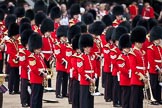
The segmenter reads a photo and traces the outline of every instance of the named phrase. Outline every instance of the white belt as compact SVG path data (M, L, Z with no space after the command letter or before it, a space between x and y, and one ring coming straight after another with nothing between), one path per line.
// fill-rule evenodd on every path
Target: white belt
M85 70L85 73L94 73L94 70Z
M42 53L46 54L50 54L54 52L52 51L42 51Z
M153 60L157 63L162 63L162 60Z
M140 70L145 70L146 68L145 67L137 66L135 67Z

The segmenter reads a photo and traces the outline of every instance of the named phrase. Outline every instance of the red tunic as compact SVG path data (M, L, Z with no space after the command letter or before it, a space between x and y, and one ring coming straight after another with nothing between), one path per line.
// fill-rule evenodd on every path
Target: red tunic
M73 50L70 44L69 43L66 47L66 59L68 63L67 68L67 73L70 73L71 65L71 57L73 54Z
M81 54L83 55L80 55L80 57L78 57L77 61L77 65L78 71L81 77L80 81L80 85L90 85L90 83L89 79L91 79L95 78L95 71L93 63L95 59L93 56L85 54Z
M139 73L144 74L142 75L146 76L147 69L147 65L146 52L142 50L140 50L134 47L132 52L129 53L129 58L130 66L132 74L131 79L131 85L138 85L142 86L145 84L138 78L140 78L138 74Z
M10 39L8 40L7 40L6 44L8 56L7 62L9 63L11 67L18 67L19 66L18 61L18 47L19 49L18 45L18 41L16 40Z
M28 65L28 56L32 53L30 51L25 48L21 48L20 50L19 48L19 67L20 77L24 79L28 79L28 74L29 70Z
M28 56L28 62L30 70L30 83L33 84L42 84L43 82L43 75L42 77L41 72L43 72L47 71L46 64L45 66L43 54L32 54L34 53L30 54L30 56Z
M72 18L72 19L69 20L69 25L70 27L74 25L80 21L77 19Z
M121 53L121 52L118 47L114 45L114 47L112 48L110 53L111 65L112 76L117 76L118 68L116 61L118 57Z
M59 71L67 72L67 67L66 54L66 44L62 43L59 43L55 45L55 50L54 51L56 58L56 70Z
M112 26L116 28L117 26L118 28L119 24L123 22L123 20L119 20L115 19L113 22Z
M43 44L42 48L42 52L44 55L46 60L49 61L53 55L54 51L54 48L53 43L51 37L47 37L43 35L42 38Z
M126 55L122 53L122 55L121 53L117 59L118 71L119 69L120 75L120 85L123 86L130 86L130 75L131 73L130 72L129 59L128 55Z
M159 46L154 45L156 44L152 44L148 47L147 52L147 57L149 64L148 69L149 67L149 73L154 74L158 74L158 72L156 71L159 67L161 70L162 66L162 48Z

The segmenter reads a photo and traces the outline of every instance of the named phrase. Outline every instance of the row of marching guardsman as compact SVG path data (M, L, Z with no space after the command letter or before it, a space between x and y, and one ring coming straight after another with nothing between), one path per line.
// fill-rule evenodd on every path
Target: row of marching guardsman
M120 6L115 6L112 13L116 16L116 20L112 22L110 15L105 15L101 21L93 21L93 18L91 14L87 13L82 16L84 23L77 19L80 12L80 8L78 4L71 6L70 13L73 18L70 21L70 27L61 25L57 22L61 13L59 7L53 7L50 12L51 19L46 16L43 12L38 12L35 16L33 10L27 10L25 14L30 20L28 24L27 18L22 18L23 8L17 8L16 14L17 18L12 14L7 15L5 19L5 27L3 24L1 28L3 35L9 34L7 35L2 42L5 43L5 52L8 56L7 63L7 68L9 71L9 94L19 93L19 74L20 72L21 84L21 103L23 107L30 106L33 108L42 108L43 85L51 86L51 82L49 77L48 85L46 81L49 73L51 75L49 67L53 62L53 58L56 58L56 69L57 73L56 82L56 98L67 97L67 91L68 91L69 102L72 103L72 108L94 108L94 95L98 94L98 86L100 74L102 68L106 77L104 80L105 91L104 96L106 101L110 101L113 100L113 106L116 107L121 106L125 108L135 108L143 106L143 89L144 85L151 85L152 97L156 99L152 104L156 104L161 103L160 93L161 95L158 77L161 71L161 48L158 42L161 38L161 27L157 26L157 23L155 19L151 19L147 21L142 19L140 16L135 17L132 23L133 27L131 34L129 34L131 29L129 22L123 20L122 16L123 14L123 8ZM31 96L27 91L29 82L31 85ZM104 57L104 66L101 65L101 61ZM146 77L147 72L149 72L149 81ZM68 77L70 74L69 87L68 84ZM146 38L146 33L151 34ZM146 26L149 22L149 28ZM16 23L16 19L19 21ZM69 90L66 90L68 86Z

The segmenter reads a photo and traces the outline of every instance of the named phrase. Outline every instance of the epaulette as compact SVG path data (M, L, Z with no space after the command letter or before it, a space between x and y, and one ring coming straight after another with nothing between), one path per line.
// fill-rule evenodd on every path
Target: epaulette
M12 43L10 39L9 39L5 41L8 43Z
M113 23L118 23L117 20L114 20Z
M129 54L136 56L134 52L132 51L130 51Z
M112 51L116 53L118 52L115 50L117 48L115 47L109 50L111 50Z
M19 48L19 53L21 53L26 54L22 48L20 50Z
M72 49L72 46L69 44L68 43L66 47Z
M60 44L60 42L56 42L55 45L59 47L61 47Z
M73 57L77 57L77 53L75 53L71 56Z
M8 30L7 30L2 34L7 35L8 34Z
M148 40L149 42L150 40L150 34L149 32L146 36L146 37Z
M146 48L153 50L153 45L151 45Z
M123 57L122 58L122 54L120 54L117 59L117 60L121 60L125 61Z
M104 45L105 48L109 48L110 50L110 48L109 44Z
M33 54L31 54L27 57L31 58L35 58Z
M77 56L76 57L83 60L84 60L84 57L83 59L82 54L81 54Z

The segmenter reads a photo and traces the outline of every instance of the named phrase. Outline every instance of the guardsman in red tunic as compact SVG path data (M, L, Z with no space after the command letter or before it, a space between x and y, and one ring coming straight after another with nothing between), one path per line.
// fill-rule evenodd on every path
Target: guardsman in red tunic
M108 102L112 101L112 94L113 82L111 70L110 71L111 67L109 66L111 66L110 51L113 47L113 45L111 39L112 34L114 29L114 27L110 27L112 28L108 28L108 30L106 32L106 38L105 36L107 43L107 44L103 46L103 50L104 60L103 72L105 76L104 89L105 87L104 98L107 103Z
M144 97L143 90L145 83L146 85L148 81L146 77L147 67L146 53L143 49L142 51L142 42L143 44L146 38L146 30L145 28L141 26L136 26L132 31L131 36L131 40L132 44L134 44L133 50L129 52L129 60L131 72L131 83L130 81L131 87L131 97L130 108L143 108L143 101Z
M96 96L98 92L98 95L100 95L98 88L99 84L99 79L101 72L102 68L101 70L102 66L101 68L102 53L101 55L102 51L101 42L100 36L105 28L106 27L104 23L100 21L97 21L93 23L89 26L88 30L89 29L88 31L93 35L94 40L94 44L92 49L91 52L93 54L96 56L96 60L94 61L96 61L95 74L96 72L95 76L97 77L96 82Z
M56 6L52 8L50 12L50 18L53 20L54 24L53 22L54 26L54 30L51 35L54 41L54 42L58 42L59 40L58 41L56 32L58 28L60 25L61 15L61 11L59 7L57 6Z
M72 47L74 51L73 55L71 57L71 65L70 74L70 78L71 76L73 80L72 81L72 108L79 108L80 104L79 101L80 103L80 91L79 87L80 89L80 83L79 85L80 81L80 75L78 71L77 64L77 60L79 57L81 53L80 49L79 48L78 41L79 43L80 34L76 36L75 36L72 41Z
M132 2L131 6L130 4L128 8L129 10L130 18L131 20L135 18L134 17L138 15L138 8L136 4L138 4L136 2Z
M91 54L91 49L93 46L93 37L89 34L85 34L81 35L81 36L79 40L79 46L81 51L83 52L77 60L77 65L78 71L80 75L81 79L80 80L80 108L94 108L94 97L92 95L95 91L95 70L94 66L95 55Z
M28 63L30 71L30 75L31 91L31 96L30 107L33 108L42 108L43 89L43 85L45 84L44 80L45 81L47 74L47 70L46 65L44 61L44 56L41 52L42 42L42 37L37 33L33 33L30 37L28 42L29 48L29 49L31 53L28 57Z
M40 13L35 14L35 25L32 26L32 27L34 31L39 33L40 35L41 33L40 29L41 23L46 17L46 14L42 12L38 12Z
M116 28L116 26L117 28L119 24L125 20L126 19L123 19L124 10L122 6L118 5L114 7L113 10L113 15L115 16L115 20L113 21L112 26Z
M49 76L48 80L48 84L46 88L46 90L52 89L51 88L51 78L53 74L52 73L53 70L51 70L50 62L54 59L53 56L54 58L53 52L54 54L54 46L51 35L51 31L52 33L54 29L53 22L51 19L47 18L46 18L42 21L40 29L42 34L42 42L43 40L42 52L44 55L46 62L46 63L48 70L49 74L47 75Z
M147 1L145 4L145 6L142 10L142 17L147 20L151 18L155 18L154 14L154 10Z
M70 11L71 19L69 21L69 26L72 27L70 26L77 24L75 23L79 22L79 20L80 8L79 4L74 4L70 7Z
M54 51L56 58L56 69L57 73L56 86L56 98L68 97L67 96L67 86L68 80L67 67L68 63L66 59L66 50L67 40L67 36L68 26L61 25L57 30L57 38L61 41L59 42L55 45L55 49ZM62 91L61 89L62 87Z
M68 36L68 42L66 52L66 59L68 62L68 66L67 71L70 77L69 78L69 84L68 88L69 94L69 103L72 103L73 87L74 89L73 84L73 75L71 69L71 63L72 55L70 55L74 53L74 50L72 48L72 42L73 38L74 38L80 34L81 33L81 29L78 25L74 25L69 28L67 36Z
M118 107L121 106L121 89L119 85L120 78L119 77L119 72L118 67L116 61L118 57L121 53L121 52L118 47L118 43L120 36L126 33L128 33L126 28L121 26L117 27L113 32L112 36L112 40L114 44L113 47L110 52L111 65L111 69L110 71L112 72L113 80L113 105L114 107Z
M30 106L30 95L28 91L29 81L30 80L28 76L29 76L28 70L29 70L27 66L28 66L28 59L27 59L30 54L31 54L29 50L28 49L28 40L30 36L33 32L32 30L25 30L21 35L21 43L22 47L23 48L19 49L19 69L21 70L19 70L21 81L21 93L20 95L22 107L26 107Z
M161 104L162 104L161 97L161 85L160 87L158 77L162 72L161 70L162 66L162 49L160 45L160 41L162 36L162 28L160 26L156 26L152 28L150 32L150 38L151 44L152 45L148 46L147 51L147 57L149 65L148 67L149 67L150 82L153 95L153 96L156 101L156 102L154 101L150 103L154 105Z
M8 31L8 36L11 38L6 42L8 57L8 62L10 66L9 81L9 94L15 94L19 93L19 70L18 66L19 68L18 48L18 40L17 40L19 36L19 28L18 24L14 23L10 25Z
M120 37L119 42L119 49L123 52L118 56L117 61L118 69L120 73L120 83L119 83L121 87L122 95L122 108L130 108L130 94L131 90L130 81L130 77L131 73L130 75L131 70L130 72L129 60L129 56L128 56L131 46L130 35L126 34L124 34Z

